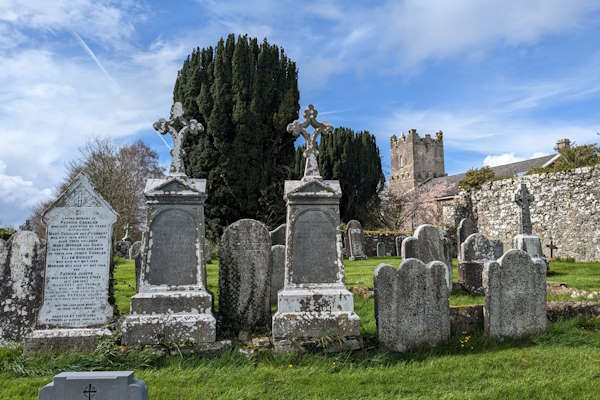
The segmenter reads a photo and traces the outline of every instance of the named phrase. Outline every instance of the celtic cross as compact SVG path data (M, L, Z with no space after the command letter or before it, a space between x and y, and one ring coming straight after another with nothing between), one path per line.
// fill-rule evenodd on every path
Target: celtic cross
M183 159L185 152L182 146L183 139L186 132L194 134L201 133L205 130L202 124L193 119L187 121L182 114L184 114L182 104L179 102L172 104L169 122L162 118L153 124L154 129L163 135L169 133L173 141L173 147L171 151L172 160L169 172L169 176L185 176L185 169Z
M333 127L325 122L318 122L316 119L318 112L311 103L303 113L304 117L304 123L297 120L287 125L287 131L293 134L296 138L301 135L305 139L306 145L304 152L306 163L303 180L311 178L314 179L321 179L317 158L318 154L317 145L317 137L323 133L330 133L333 131ZM313 127L314 131L310 135L306 129L309 125Z
M532 227L529 204L534 201L534 196L529 192L525 183L521 183L520 188L515 192L513 196L513 200L520 206L520 220L519 233L531 235L532 233Z

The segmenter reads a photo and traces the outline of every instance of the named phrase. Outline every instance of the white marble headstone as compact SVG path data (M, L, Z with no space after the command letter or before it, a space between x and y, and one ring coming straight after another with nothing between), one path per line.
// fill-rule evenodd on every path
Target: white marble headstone
M113 310L108 301L109 275L113 226L118 216L106 201L97 193L84 174L80 174L61 197L45 212L44 217L47 227L47 253L43 304L38 317L38 324L51 327L70 328L81 328L106 324L113 315Z

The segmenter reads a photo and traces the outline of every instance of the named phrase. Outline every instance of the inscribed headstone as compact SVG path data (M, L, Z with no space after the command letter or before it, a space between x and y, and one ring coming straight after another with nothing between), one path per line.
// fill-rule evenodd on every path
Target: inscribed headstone
M348 256L350 260L354 260L367 259L365 248L365 241L364 234L361 223L356 220L352 220L347 223L346 228L346 235L348 246Z
M503 252L503 246L501 241L495 240L489 240L483 235L479 233L473 233L462 243L460 254L462 254L462 258L458 266L458 280L468 292L479 294L483 294L483 290L482 273L485 262L490 261L494 261L501 257Z
M80 173L67 189L43 214L47 229L47 247L43 303L38 315L37 328L25 341L25 352L36 352L44 340L50 344L43 349L50 349L52 340L60 342L59 346L69 347L62 338L65 334L58 329L43 330L39 328L84 328L101 326L107 324L113 316L113 308L108 302L113 225L116 221L118 215L103 198L97 193L86 176ZM83 341L77 341L76 337L86 337L85 341L89 347L93 347L98 338L98 333L107 334L107 330L101 331L76 330L68 333L78 348Z

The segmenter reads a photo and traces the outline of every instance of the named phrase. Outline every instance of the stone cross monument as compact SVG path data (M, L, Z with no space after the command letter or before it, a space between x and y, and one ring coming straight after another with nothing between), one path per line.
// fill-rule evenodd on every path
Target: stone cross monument
M180 103L175 103L171 110L171 118L168 122L162 119L153 125L160 132L168 132L173 136L174 144L170 175L165 178L147 180L144 195L146 200L147 220L140 253L141 263L138 292L131 300L131 314L123 323L123 341L128 345L159 345L170 344L190 346L200 349L212 349L216 344L216 321L212 313L212 297L206 286L206 270L204 204L206 197L206 180L189 178L185 174L181 142L185 132L203 132L203 127L194 120L188 121L183 118L183 111Z
M549 264L548 260L543 253L541 240L539 236L533 234L530 209L530 203L534 202L534 197L529 191L525 183L521 183L519 189L513 194L513 199L519 206L519 232L513 239L513 248L525 251L535 262L538 259L545 263L548 270Z
M316 139L320 133L332 131L331 126L316 120L317 112L311 104L304 113L304 122L295 121L288 126L288 131L297 136L302 135L307 142L305 175L301 180L286 181L284 198L287 204L284 286L278 293L278 311L273 317L272 331L275 349L283 352L318 346L327 335L339 339L330 350L355 349L361 346L359 317L354 311L353 296L345 287L345 282L339 214L339 201L342 195L339 181L323 180L319 173L316 154ZM315 129L311 135L305 130L310 125Z
M169 172L169 176L185 176L185 168L183 160L185 152L182 146L183 139L186 132L195 134L204 132L204 127L194 119L187 121L182 114L184 114L182 104L179 102L172 104L169 122L162 118L153 124L154 129L163 135L169 133L173 141L173 147L171 151L172 160Z
M320 134L325 133L331 133L333 128L325 122L321 123L316 120L318 112L311 103L304 112L305 121L303 123L297 120L287 125L287 131L296 137L301 136L305 139L306 145L304 152L304 156L306 160L305 170L303 179L315 178L319 179L321 178L319 170L317 158L318 154L317 145L317 139ZM309 134L307 130L305 129L312 125L314 130L312 134Z
M513 200L518 204L520 208L519 233L521 234L532 235L532 227L530 211L529 204L534 201L534 196L529 192L525 183L521 183L520 188L515 192L513 196Z

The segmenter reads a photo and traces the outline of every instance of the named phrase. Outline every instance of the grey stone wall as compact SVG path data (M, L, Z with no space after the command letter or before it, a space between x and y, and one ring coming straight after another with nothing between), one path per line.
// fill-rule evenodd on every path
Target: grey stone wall
M542 239L543 250L546 256L550 257L550 250L546 247L550 242L550 237L558 248L554 253L555 257L567 258L571 257L579 261L600 261L600 168L585 167L566 172L537 174L511 178L484 184L481 189L473 191L470 196L479 232L491 239L498 239L502 241L506 250L512 248L512 239L518 232L518 220L519 210L517 204L512 201L512 196L520 182L524 182L536 199L530 204L533 232Z
M377 256L377 243L382 241L385 245L386 253L392 256L400 256L396 252L396 244L395 240L397 236L401 236L404 239L407 235L400 234L400 235L381 233L383 234L377 234L365 232L365 249L367 256L372 257Z

